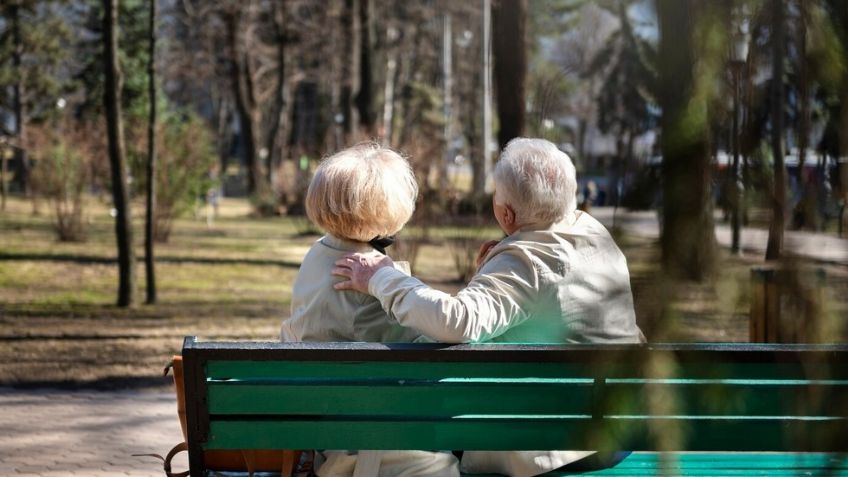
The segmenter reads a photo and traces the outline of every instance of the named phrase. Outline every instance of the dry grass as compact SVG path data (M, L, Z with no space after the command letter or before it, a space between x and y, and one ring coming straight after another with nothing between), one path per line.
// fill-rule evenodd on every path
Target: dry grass
M161 370L170 355L178 352L184 335L197 335L207 339L276 340L280 321L288 314L291 286L301 259L317 236L302 236L300 223L290 219L255 219L248 216L249 207L245 201L226 200L214 225L209 229L203 217L178 219L169 243L157 246L159 304L120 309L114 306L117 282L112 221L104 204L91 209L87 243L62 243L55 239L47 216L32 216L30 204L13 199L0 219L0 385L33 386L135 387L166 386L169 382L161 377ZM724 256L721 276L712 284L669 284L660 279L656 269L657 253L654 241L624 236L618 239L629 260L640 325L652 341L744 341L747 337L748 273L755 261ZM446 252L447 242L465 235L461 229L444 227L432 231L429 240L418 247L417 275L444 291L453 292L459 288L451 254ZM842 320L848 311L839 299L848 291L844 269L828 267L829 316ZM141 207L135 207L137 256L142 257ZM497 229L474 229L478 241L499 237ZM143 299L144 269L138 262L139 300ZM405 232L414 237L415 229ZM845 339L843 332L834 339Z

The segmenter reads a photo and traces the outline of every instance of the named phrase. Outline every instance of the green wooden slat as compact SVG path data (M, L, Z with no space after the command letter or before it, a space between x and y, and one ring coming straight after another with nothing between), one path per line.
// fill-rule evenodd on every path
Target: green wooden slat
M545 362L535 363L407 362L318 362L274 361L235 361L208 361L207 366L207 376L212 379L243 378L302 377L319 378L391 378L426 379L487 377L492 378L592 378L599 375L609 379L648 378L790 380L827 379L848 379L848 366L834 367L830 370L814 369L816 375L810 375L811 371L800 364L792 363L738 363L728 364L709 362L686 363L657 376L646 376L643 363L620 363L613 365L597 365L550 363Z
M606 382L602 392L602 407L604 414L653 414L664 412L689 415L764 416L786 415L791 416L832 416L835 409L839 409L838 403L848 403L848 383L837 385L810 385L798 380L791 384L772 384L772 381L750 380L728 384L720 382L703 383L692 380L683 384L641 384L639 379L626 383ZM664 402L670 406L667 410L651 409L651 397L662 397Z
M613 468L600 471L588 472L582 475L635 475L673 475L706 476L760 475L775 476L826 475L848 476L848 463L837 454L823 454L819 453L807 454L765 453L696 453L666 454L667 463L664 469L670 472L660 474L660 455L655 453L636 453L631 455ZM547 476L565 475L553 472ZM832 471L822 470L834 466Z
M448 416L471 413L490 414L569 414L592 413L592 403L600 405L604 414L656 414L660 410L649 410L650 396L666 396L675 403L669 410L673 414L702 415L795 416L801 411L811 415L829 415L823 410L837 408L836 402L848 402L848 385L814 386L791 384L771 385L769 381L733 381L728 386L718 381L704 385L689 379L683 384L640 384L643 380L633 379L623 383L607 381L597 400L593 400L592 380L544 379L484 380L464 379L435 381L382 381L375 383L354 379L320 380L300 379L260 382L253 380L209 382L208 386L210 414L271 414L401 415ZM821 401L815 400L810 396L821 396Z
M536 363L477 363L439 362L427 363L405 362L316 362L272 361L209 361L207 365L207 377L211 379L248 378L300 377L319 378L343 378L348 379L363 378L382 379L387 378L412 379L472 378L477 377L524 378L528 377L549 378L591 378L590 370L578 364Z
M781 419L739 420L717 419L710 420L664 419L613 419L593 420L588 417L517 419L489 418L409 421L405 420L355 420L327 417L318 420L257 421L253 420L215 420L211 422L207 449L263 448L392 449L474 449L507 450L605 448L625 448L635 450L653 450L657 444L650 438L649 428L662 434L678 428L684 439L672 444L678 450L719 450L736 449L742 451L781 450L795 451L815 448L819 450L845 450L847 443L833 438L845 430L845 421L802 421Z
M586 419L536 422L510 420L499 423L481 420L427 421L408 422L329 420L317 421L310 420L270 421L212 421L206 449L270 448L377 449L516 449L544 448L543 443L565 443L565 435L584 426Z
M582 383L536 384L476 384L466 383L442 383L437 385L261 385L222 383L209 383L208 388L209 413L218 415L229 414L345 415L387 416L393 415L450 416L475 413L482 414L591 414L593 385Z

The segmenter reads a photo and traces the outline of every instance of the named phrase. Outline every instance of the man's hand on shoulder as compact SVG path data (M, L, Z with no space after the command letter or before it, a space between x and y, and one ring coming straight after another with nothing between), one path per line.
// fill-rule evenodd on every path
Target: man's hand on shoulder
M490 240L483 243L478 251L478 254L476 260L476 266L479 272L479 269L483 263L490 250L495 246L501 242L498 240Z
M335 262L335 267L332 271L333 275L342 277L348 279L333 286L337 290L354 290L368 295L368 287L371 277L380 269L384 267L393 267L392 259L387 256L375 251L367 253L354 253L348 254L339 260Z

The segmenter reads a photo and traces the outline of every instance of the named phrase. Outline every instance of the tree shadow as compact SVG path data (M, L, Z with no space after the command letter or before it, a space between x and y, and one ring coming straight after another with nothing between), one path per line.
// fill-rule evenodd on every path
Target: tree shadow
M301 263L284 260L241 258L169 256L165 255L156 258L157 263L183 264L230 265L276 266L286 268L299 268ZM72 254L32 253L8 253L0 252L0 261L31 261L64 262L83 264L117 264L117 258L94 255ZM137 261L142 263L143 257L138 257Z

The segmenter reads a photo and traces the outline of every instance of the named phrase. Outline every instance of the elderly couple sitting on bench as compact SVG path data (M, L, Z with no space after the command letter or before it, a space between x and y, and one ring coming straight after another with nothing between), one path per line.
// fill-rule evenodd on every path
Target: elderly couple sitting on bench
M318 168L307 192L306 209L310 219L327 233L306 254L293 288L291 317L282 321L282 341L442 342L447 343L639 343L645 340L636 324L627 261L604 226L588 214L576 209L576 171L569 157L549 141L521 138L509 142L495 167L493 206L496 221L507 237L481 245L477 259L477 271L468 284L454 296L428 287L385 254L385 249L413 214L418 188L410 164L394 151L371 143L357 145L325 159ZM316 453L316 473L321 477L360 475L448 477L466 473L497 473L517 477L528 477L554 470L589 470L614 465L627 454L622 452L602 457L585 450L492 452L472 451L462 453L423 451L324 451Z

